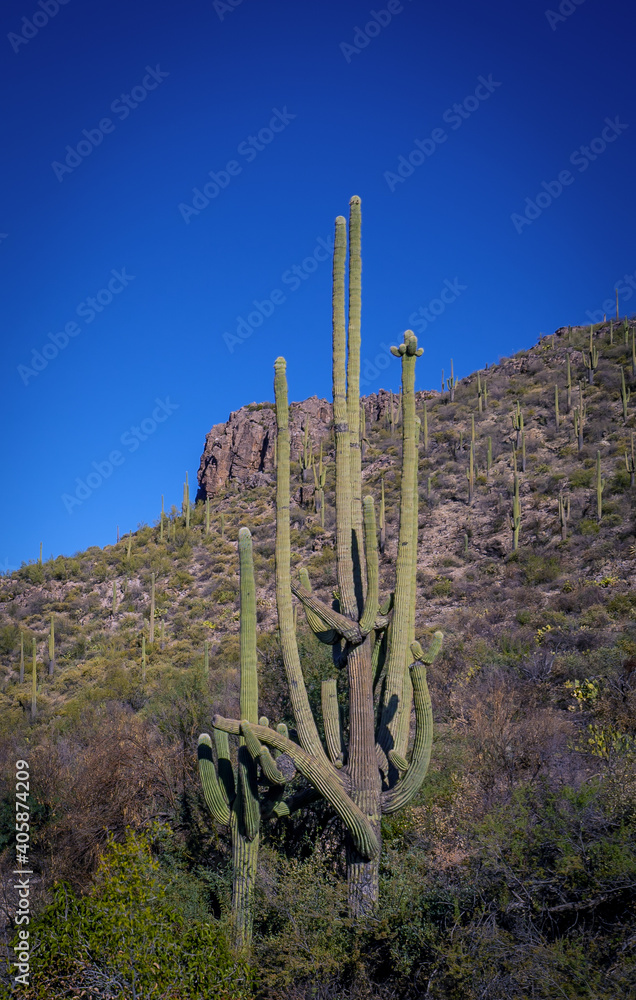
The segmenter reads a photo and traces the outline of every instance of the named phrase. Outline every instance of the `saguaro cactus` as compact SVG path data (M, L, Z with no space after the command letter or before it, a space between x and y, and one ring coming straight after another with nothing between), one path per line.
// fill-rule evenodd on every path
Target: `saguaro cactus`
M252 904L258 854L261 814L283 814L290 811L284 802L280 791L288 780L276 764L269 751L261 742L260 730L268 731L268 719L262 718L259 724L256 634L256 597L251 534L246 527L241 527L238 534L240 577L240 718L232 729L226 730L214 720L214 739L217 762L215 766L210 735L202 734L199 738L198 750L199 770L207 805L218 823L231 826L233 869L232 915L236 945L240 947L250 946L253 919ZM233 769L227 731L234 732L239 738L236 775ZM259 793L259 784L269 785L270 793L261 797ZM274 734L282 740L287 736L283 726L283 735Z
M625 461L627 470L630 475L630 488L634 489L635 483L636 469L634 439L634 430L631 433L631 455L625 450Z
M578 452L580 453L583 448L583 431L586 413L586 407L583 396L582 383L579 383L579 402L577 407L575 407L573 415L574 423L574 430L577 441Z
M151 645L154 643L156 602L156 576L155 572L151 572L151 592L149 618L149 641Z
M567 528L570 515L570 499L569 494L565 500L563 496L559 496L558 503L558 508L559 522L561 530L561 537L564 542L567 538Z
M513 491L512 512L510 518L510 525L512 533L512 545L513 551L517 551L518 547L519 535L521 523L521 512L519 492L519 480L515 471L514 480Z
M628 419L627 407L631 397L631 390L626 385L624 368L620 365L621 385L621 398L623 418L623 422L626 423Z
M597 370L599 357L597 348L593 342L593 326L590 326L589 345L589 351L583 351L583 359L588 372L588 381L591 386L594 382L594 374Z
M523 413L519 403L517 400L516 408L511 415L512 426L515 433L515 447L518 451L521 441L521 435L524 429L524 422Z
M50 623L50 629L48 643L48 654L49 658L48 671L49 675L54 675L56 663L55 648L55 641L54 618L52 613Z
M326 479L326 467L323 461L323 447L321 442L319 453L319 460L318 465L314 462L312 466L313 470L315 486L314 497L314 509L320 516L321 527L324 528L325 522L325 511L324 513L325 497L324 490Z
M597 520L600 522L602 518L602 496L606 483L606 479L602 477L601 460L600 451L597 451L596 462L596 490L597 512Z
M36 640L33 636L32 645L32 688L31 715L32 719L35 719L37 712L37 668L36 645Z
M448 378L446 383L449 393L449 399L451 403L455 401L455 390L458 383L458 379L454 376L453 359L451 359L451 374L449 380Z
M350 912L355 918L374 911L378 894L381 814L396 812L415 796L425 777L431 753L432 716L425 671L441 647L442 635L436 632L426 654L415 640L415 596L417 533L417 450L418 422L415 411L414 379L416 358L423 353L414 334L408 330L401 345L390 350L402 363L402 466L395 594L380 608L378 550L373 498L362 497L358 431L360 351L360 199L350 201L349 312L347 333L345 318L346 221L340 216L336 221L333 273L333 393L336 478L336 565L338 596L336 608L312 595L307 573L302 571L299 585L292 584L290 566L290 454L289 411L285 361L280 357L274 365L278 452L276 530L276 588L279 634L299 743L265 725L247 725L254 740L253 753L262 752L262 745L286 752L310 787L307 794L326 798L348 830L347 862ZM292 593L302 602L309 625L320 641L334 646L334 662L347 672L349 699L349 729L343 734L337 712L336 679L322 683L322 707L327 750L321 742L305 688L293 619ZM215 732L245 736L245 722L214 716ZM412 704L417 717L412 753L407 754Z
M466 475L468 483L468 502L471 503L474 495L474 485L475 481L474 474L474 442L471 441L469 452L469 463L466 471Z

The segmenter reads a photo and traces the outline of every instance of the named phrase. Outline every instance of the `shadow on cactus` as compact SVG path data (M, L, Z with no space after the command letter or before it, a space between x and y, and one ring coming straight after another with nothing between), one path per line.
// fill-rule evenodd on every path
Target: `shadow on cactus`
M405 333L402 345L390 349L402 365L402 460L398 543L394 591L380 604L377 531L373 497L362 495L360 432L360 198L350 200L347 318L345 296L347 240L345 218L336 218L333 269L333 406L336 478L335 488L337 600L329 605L313 595L307 571L301 571L298 583L292 583L290 565L290 438L286 363L281 357L274 363L277 434L276 538L276 593L280 640L298 742L291 740L284 724L272 729L267 719L258 720L254 582L249 531L242 527L239 538L241 577L241 660L240 719L213 718L216 765L209 735L203 734L199 743L199 764L206 800L217 821L231 825L234 871L233 917L238 945L249 945L251 930L251 906L261 820L288 815L322 797L344 822L348 835L347 862L349 911L355 919L372 913L377 905L382 814L392 814L409 803L422 785L430 761L433 721L425 670L441 649L442 635L436 631L426 652L415 639L415 615L418 513L418 452L419 422L415 410L415 362L423 352L411 330ZM349 708L347 733L341 727L335 677L322 683L322 711L326 747L321 741L305 688L294 623L293 595L301 602L309 625L319 641L333 646L334 669L347 672ZM237 776L230 762L228 734L239 738ZM302 788L286 795L285 785L297 775ZM415 711L415 734L409 747L412 707Z

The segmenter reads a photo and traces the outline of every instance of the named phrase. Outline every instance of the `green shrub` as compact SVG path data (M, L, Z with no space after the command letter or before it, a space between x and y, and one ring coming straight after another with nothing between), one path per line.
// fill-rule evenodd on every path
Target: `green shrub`
M525 581L528 585L533 585L551 582L555 580L559 575L561 566L560 561L556 556L544 556L531 554L527 556L524 567Z
M133 996L133 987L139 1000L166 997L193 1000L212 995L220 1000L241 1000L251 995L248 970L232 956L224 925L205 913L200 900L196 919L192 919L192 894L184 893L183 873L175 884L175 873L165 872L151 853L149 835L129 832L123 845L110 839L88 894L79 899L65 883L54 888L54 900L31 925L31 990L22 995L35 998L70 995L57 990L69 977L81 979L83 969L104 974L119 985L118 1000ZM198 894L204 889L191 878Z
M600 529L598 523L591 519L582 519L579 526L580 533L583 535L594 535L598 534Z

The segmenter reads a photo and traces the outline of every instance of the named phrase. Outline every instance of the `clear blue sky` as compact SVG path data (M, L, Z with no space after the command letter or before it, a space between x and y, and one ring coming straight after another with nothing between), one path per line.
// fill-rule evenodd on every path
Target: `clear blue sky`
M564 0L546 15L546 0L425 3L264 0L160 2L145 0L5 0L0 17L0 62L3 135L0 258L3 335L2 397L4 441L0 569L36 558L41 539L45 557L114 542L117 523L122 532L156 518L161 500L179 504L185 469L194 482L206 431L244 403L272 399L273 359L288 358L291 397L330 396L330 262L324 259L336 214L346 214L350 195L360 194L363 205L363 358L371 363L368 391L397 386L399 364L379 373L372 362L408 326L415 326L425 350L418 388L436 387L452 356L459 376L535 342L538 334L601 312L625 275L636 277L636 248L633 231L636 94L630 49L636 24L632 3ZM633 289L622 283L621 312L634 312ZM92 472L94 488L67 502Z

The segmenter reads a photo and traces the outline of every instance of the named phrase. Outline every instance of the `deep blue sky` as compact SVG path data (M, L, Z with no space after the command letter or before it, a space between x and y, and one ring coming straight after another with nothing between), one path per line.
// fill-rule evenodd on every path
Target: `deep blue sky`
M501 0L391 1L391 22L358 36L376 10L388 22L387 3L273 0L159 2L108 0L41 0L4 0L0 17L0 98L3 126L0 263L3 328L2 416L4 442L0 569L36 558L41 539L46 557L113 542L117 523L122 532L157 518L162 492L168 505L179 502L185 469L193 486L206 431L243 404L272 398L273 360L282 353L288 360L291 397L330 396L330 261L310 260L355 192L363 201L363 358L371 362L446 288L460 292L423 331L419 388L436 387L452 356L459 376L536 342L538 335L601 310L624 275L636 276L636 246L633 233L636 86L629 49L636 25L633 4L616 0L561 3L561 20L546 16L546 0ZM114 450L123 461L70 513L64 500ZM566 169L569 181L529 225L511 219ZM230 352L226 338L254 308L256 299L270 315ZM151 418L159 399L177 406L133 451L131 428ZM235 172L217 175L224 186L196 215L183 208L231 160ZM29 374L41 349L69 325L73 335L38 374ZM399 364L372 377L368 390L397 386ZM593 145L599 153L571 155L603 134L613 142ZM88 299L102 290L103 310L92 314ZM621 312L635 310L622 284ZM144 99L126 108L122 94ZM124 288L113 272L132 276ZM101 141L93 149L82 130ZM263 301L279 288L274 307Z

